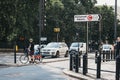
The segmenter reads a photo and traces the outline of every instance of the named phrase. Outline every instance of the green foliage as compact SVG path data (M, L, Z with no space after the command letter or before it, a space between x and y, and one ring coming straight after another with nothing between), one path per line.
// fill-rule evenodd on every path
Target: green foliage
M1 22L0 27L0 32L1 30L0 34L2 35L0 39L3 40L7 41L11 41L15 39L14 33L17 37L26 35L27 38L32 37L30 36L34 36L31 34L35 33L34 30L34 26L35 28L37 24L34 24L34 23L38 16L38 1L40 0L1 0L0 3L1 12L0 13L0 22L1 20L0 24Z
M75 40L76 36L76 32L79 33L79 40L81 41L85 41L86 37L86 23L74 23L74 15L89 14L101 14L102 18L102 40L105 40L107 35L109 41L112 42L113 38L113 34L112 35L111 32L113 33L114 28L114 15L113 8L105 5L96 7L95 4L98 2L95 0L47 0L45 8L46 22L47 25L42 28L42 32L41 34L43 37L46 36L49 43L51 41L56 41L56 33L54 32L54 28L57 27L61 28L60 29L59 37L59 41L62 41L63 39L68 43L70 43ZM39 41L39 25L38 27L39 19L39 0L0 0L0 36L0 41L14 41L16 37L21 37L21 36L28 40L30 37L34 38L34 40L37 44ZM89 25L89 33L90 39L97 41L99 40L97 40L99 37L99 33L98 22L90 22Z
M102 40L105 41L107 36L108 41L111 43L113 42L114 38L114 15L113 8L111 7L109 7L105 5L103 6L94 7L95 10L94 11L95 14L97 11L97 15L99 13L101 15L102 19L101 18L102 28L101 32L102 31L101 35L102 33Z

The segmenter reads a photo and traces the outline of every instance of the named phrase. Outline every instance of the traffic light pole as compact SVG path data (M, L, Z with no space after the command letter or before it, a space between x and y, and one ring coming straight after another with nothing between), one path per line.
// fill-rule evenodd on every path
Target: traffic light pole
M43 27L44 23L44 14L45 4L45 0L39 0L39 47L41 44L41 30L44 26ZM40 49L39 50L40 52Z

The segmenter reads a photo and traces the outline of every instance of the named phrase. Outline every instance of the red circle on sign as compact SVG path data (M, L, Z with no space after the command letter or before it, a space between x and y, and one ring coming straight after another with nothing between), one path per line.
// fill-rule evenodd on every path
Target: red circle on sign
M90 21L92 20L92 16L90 15L86 18Z

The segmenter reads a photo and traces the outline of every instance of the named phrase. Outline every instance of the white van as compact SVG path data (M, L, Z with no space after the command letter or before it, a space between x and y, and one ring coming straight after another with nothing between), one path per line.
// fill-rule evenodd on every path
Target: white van
M80 50L79 51L79 52L86 53L86 43L82 42L73 42L70 47L69 51L75 50L76 51ZM79 49L78 47L79 45Z

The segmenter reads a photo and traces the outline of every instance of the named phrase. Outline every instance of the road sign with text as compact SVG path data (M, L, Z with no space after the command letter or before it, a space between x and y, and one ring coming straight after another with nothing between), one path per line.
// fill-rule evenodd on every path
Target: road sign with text
M47 37L41 37L40 40L43 41L47 41Z
M100 21L101 17L100 14L90 14L86 15L74 15L74 22L81 22L94 21Z

